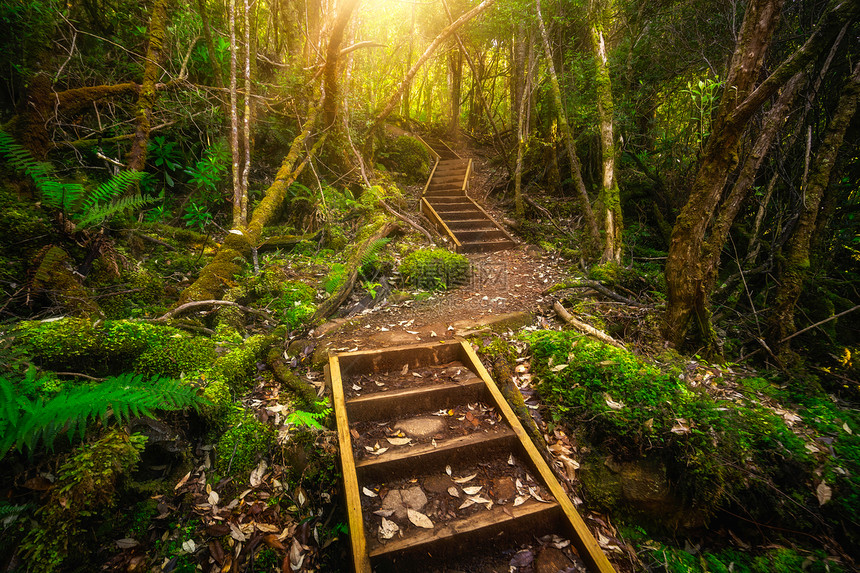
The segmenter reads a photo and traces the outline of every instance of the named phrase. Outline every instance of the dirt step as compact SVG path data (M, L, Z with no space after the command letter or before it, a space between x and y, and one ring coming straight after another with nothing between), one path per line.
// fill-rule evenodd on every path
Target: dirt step
M452 406L469 402L484 400L488 398L484 382L479 378L475 377L461 383L451 383L435 384L424 387L385 391L359 397L351 398L346 401L346 408L351 422L359 422L377 420L397 419L412 416L431 409L451 408Z
M455 235L460 242L464 244L468 243L483 242L507 239L505 233L497 228L493 227L492 229L477 229L459 230L454 232Z
M464 253L490 252L498 250L503 250L515 247L516 243L507 239L503 240L499 240L463 243L459 252Z
M447 221L446 224L455 234L459 231L466 230L484 230L489 231L498 229L490 221L485 218L483 219L461 221Z
M431 202L434 208L440 215L443 213L465 211L473 211L471 210L479 211L469 199L464 199L457 202L440 202L442 203Z
M453 203L464 202L468 201L465 194L461 192L462 193L457 194L433 195L426 195L427 199L433 205L445 203Z
M483 212L475 208L470 209L463 209L447 211L440 213L446 223L449 221L478 220L483 220L488 221ZM439 213L438 209L436 213Z

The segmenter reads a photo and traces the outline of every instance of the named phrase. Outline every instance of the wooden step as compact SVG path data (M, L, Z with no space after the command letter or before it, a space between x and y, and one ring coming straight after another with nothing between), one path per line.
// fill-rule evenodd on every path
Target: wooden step
M371 562L377 571L413 571L422 569L442 559L451 559L458 556L473 554L481 550L491 550L514 541L518 538L526 540L558 530L563 513L557 502L543 503L531 500L515 507L511 504L504 506L494 506L490 511L482 511L469 517L440 525L431 530L418 530L411 534L382 543L378 541L369 545Z
M441 204L446 203L455 203L462 202L468 200L464 192L459 194L447 194L443 195L439 194L431 195L426 195L429 202L433 205Z
M468 230L495 230L498 228L485 218L483 219L461 221L448 221L446 224L450 230L456 233L459 231Z
M476 377L466 382L455 384L439 384L418 388L380 392L347 400L346 405L348 415L352 422L358 422L411 416L432 409L448 408L459 404L487 399L486 389L481 379Z
M450 211L445 212L444 217L445 223L449 222L472 221L489 221L484 213L477 209L472 209L468 210ZM442 216L441 212L439 216Z
M500 456L505 457L516 448L517 436L509 427L500 427L491 432L479 432L434 443L420 444L389 451L377 456L367 457L356 462L356 469L361 480L366 483L383 482L402 476L407 476L419 469L421 474L436 471L442 472L446 466L462 461L477 463Z
M446 213L459 212L471 211L480 212L480 210L476 208L472 202L468 200L462 200L464 201L452 202L443 202L437 203L431 201L431 204L436 211L444 218Z

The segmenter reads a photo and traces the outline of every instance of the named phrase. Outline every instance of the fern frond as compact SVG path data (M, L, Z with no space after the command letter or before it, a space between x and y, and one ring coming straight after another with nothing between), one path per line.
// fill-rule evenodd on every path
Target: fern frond
M114 215L129 209L138 209L154 201L154 199L137 195L133 195L116 199L105 205L95 205L87 212L76 219L76 229L80 229L99 224Z
M130 187L139 183L146 173L139 171L122 171L117 174L91 191L85 199L81 207L81 212L90 211L98 205L112 200L121 195Z
M19 395L7 380L0 378L0 394L5 400L0 412L0 458L13 446L20 451L33 451L41 444L50 449L60 434L66 434L70 440L77 434L82 438L89 423L98 418L107 421L111 416L121 423L127 421L132 415L153 417L156 410L177 410L191 407L198 408L203 401L190 386L180 381L162 378L145 378L139 375L126 375L110 378L96 386L85 386L64 390L49 400L31 400Z
M369 246L362 256L361 261L362 266L369 264L375 261L378 255L384 247L389 243L391 239L386 237L378 239Z

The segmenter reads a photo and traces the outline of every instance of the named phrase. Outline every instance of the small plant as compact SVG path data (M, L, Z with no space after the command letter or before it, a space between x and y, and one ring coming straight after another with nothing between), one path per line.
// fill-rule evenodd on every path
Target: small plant
M194 227L202 231L204 230L208 223L212 221L212 215L206 206L195 202L193 202L186 206L185 212L182 217L187 227Z
M201 192L205 201L214 201L219 198L218 187L229 165L229 154L223 144L217 143L207 149L202 159L193 166L185 169L185 173L189 176L189 182L196 186Z
M157 136L150 141L148 150L149 156L155 166L160 167L164 183L168 187L173 188L175 184L172 174L180 167L181 156L176 148L176 143L167 141L166 137L162 136Z
M381 283L368 281L362 281L362 287L370 294L372 299L375 300L377 295L377 291L382 285Z
M465 256L448 251L444 249L435 248L431 249L418 249L404 258L399 268L401 274L409 285L428 290L446 290L465 283L469 273L469 261Z

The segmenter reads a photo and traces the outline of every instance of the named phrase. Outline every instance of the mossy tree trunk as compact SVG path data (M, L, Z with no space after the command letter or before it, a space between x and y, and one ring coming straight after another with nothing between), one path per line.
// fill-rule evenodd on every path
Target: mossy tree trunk
M575 185L578 197L585 221L590 249L596 249L600 242L600 236L597 224L583 178L581 165L577 155L575 144L562 99L560 87L552 55L548 33L541 12L540 0L536 0L536 7L537 16L547 67L550 77L550 82L560 130L564 139L570 165L571 175Z
M615 176L616 148L614 138L614 106L608 58L604 31L605 23L609 19L604 15L608 7L600 0L593 0L591 8L590 36L592 49L596 67L597 110L600 128L602 173L602 182L600 197L603 208L604 228L602 261L613 261L620 264L621 258L623 221L618 183Z
M788 351L788 344L782 341L795 331L794 313L795 307L809 273L810 263L810 243L822 199L830 187L831 175L847 129L855 114L860 96L860 63L857 63L843 89L835 112L829 124L827 131L816 155L807 186L804 190L804 199L800 216L793 232L787 243L785 257L776 297L772 321L772 342L784 356Z
M152 10L147 50L142 84L136 108L136 128L128 158L127 169L141 171L145 168L147 151L152 123L152 113L157 97L156 85L161 68L160 63L163 53L167 19L167 0L155 0Z
M353 12L360 0L344 0L340 7L332 29L326 51L326 59L323 70L324 88L325 95L323 102L324 123L326 128L336 125L336 118L339 105L340 95L338 76L341 47L347 25Z

